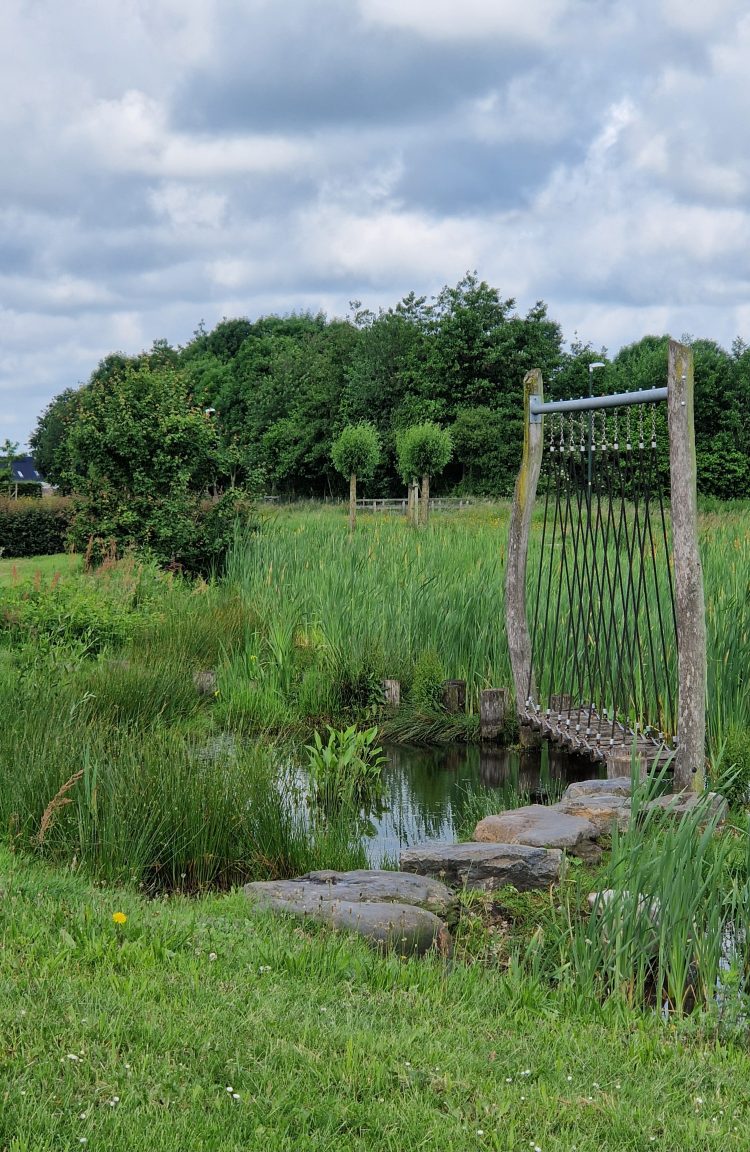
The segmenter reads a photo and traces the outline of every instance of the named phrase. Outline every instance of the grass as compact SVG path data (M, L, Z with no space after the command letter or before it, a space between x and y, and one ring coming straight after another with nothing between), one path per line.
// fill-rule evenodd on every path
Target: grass
M434 959L406 961L376 955L352 938L251 914L243 895L147 902L130 890L93 887L80 877L22 861L0 848L0 1149L41 1152L74 1147L181 1152L189 1148L293 1150L440 1150L493 1149L594 1152L645 1148L721 1150L745 1147L750 1111L750 1055L734 1042L721 1045L690 1023L665 1024L658 1016L636 1016L619 1007L574 1013L558 994L512 969ZM111 919L117 910L128 916L120 928Z
M79 556L67 554L59 554L50 556L35 557L20 559L0 559L0 587L7 586L40 578L50 579L59 576L65 577L73 575L81 571L82 561Z
M404 713L388 720L393 738L415 739L440 740L448 729L452 738L475 739L479 694L483 687L510 687L511 675L504 625L504 555L507 532L508 505L478 505L458 516L434 516L428 529L413 533L399 518L364 519L351 540L347 536L343 511L311 507L276 512L250 542L236 546L226 579L254 611L259 622L245 653L222 670L222 691L228 715L251 728L291 728L364 714L377 706L382 678L400 680ZM750 682L744 672L750 659L750 518L746 507L729 505L702 515L701 531L708 632L708 748L715 758L729 732L750 732ZM467 680L468 718L449 718L423 703L444 677ZM541 508L532 531L528 586L532 597L541 541ZM425 670L434 683L425 685ZM644 616L640 635L647 635ZM657 692L665 698L663 681Z

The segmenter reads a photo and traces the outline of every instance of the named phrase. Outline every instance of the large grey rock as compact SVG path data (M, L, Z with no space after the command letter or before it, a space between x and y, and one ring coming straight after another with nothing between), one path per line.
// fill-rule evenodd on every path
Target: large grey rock
M511 885L520 890L545 888L559 881L562 858L561 851L516 844L471 842L449 845L425 845L406 849L401 853L400 864L403 871L436 877L451 885L488 891Z
M481 842L495 842L507 845L516 844L542 848L555 848L564 849L585 859L596 860L601 853L595 842L599 833L597 827L589 820L577 815L570 815L557 808L534 804L486 817L477 824L474 833L474 840Z
M439 915L444 915L455 898L450 890L437 880L389 870L364 869L345 872L329 870L311 872L299 878L285 881L260 882L246 885L245 890L249 895L256 891L271 892L278 896L298 903L306 908L314 909L318 902L334 900L353 902L392 902L422 907Z
M631 776L621 776L610 779L596 779L573 782L564 791L561 798L561 802L585 796L613 796L630 797L632 790Z
M394 902L351 901L325 897L318 893L300 888L290 895L278 890L276 882L247 884L244 891L258 908L323 923L332 928L357 934L376 947L392 949L403 955L422 954L433 948L445 956L452 952L451 936L444 922L432 912L412 905Z
M650 801L644 807L644 812L660 811L669 816L676 821L680 821L685 817L700 811L704 823L714 819L718 825L724 822L728 812L728 803L720 794L712 792L697 793L690 791L683 792L667 794Z
M626 831L630 823L631 797L614 794L585 794L566 800L561 800L559 804L554 806L557 811L582 818L594 825L598 836L610 833L616 825L620 831Z

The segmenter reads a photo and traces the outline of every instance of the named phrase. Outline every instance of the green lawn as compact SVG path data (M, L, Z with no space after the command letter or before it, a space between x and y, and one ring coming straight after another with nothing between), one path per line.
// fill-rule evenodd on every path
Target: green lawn
M0 848L0 1150L34 1152L77 1148L158 1152L338 1149L438 1150L495 1149L594 1152L619 1149L746 1149L750 1104L750 1059L744 1050L699 1034L695 1025L670 1026L655 1017L633 1017L613 1009L573 1013L550 991L485 965L379 958L351 939L250 915L242 893L191 901L180 898L148 902L131 891L93 887L81 877L21 860ZM121 928L111 918L121 910L128 918Z
M49 556L43 556L19 559L0 559L0 586L12 584L17 582L33 580L37 573L48 579L56 575L67 576L80 570L82 562L81 557L63 553Z

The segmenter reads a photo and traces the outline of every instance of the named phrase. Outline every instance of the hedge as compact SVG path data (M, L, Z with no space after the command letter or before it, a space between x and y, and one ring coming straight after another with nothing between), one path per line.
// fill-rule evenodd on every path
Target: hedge
M71 501L63 497L49 497L41 500L27 497L16 499L0 498L0 558L19 558L60 553L66 550L66 540L71 521L72 511Z

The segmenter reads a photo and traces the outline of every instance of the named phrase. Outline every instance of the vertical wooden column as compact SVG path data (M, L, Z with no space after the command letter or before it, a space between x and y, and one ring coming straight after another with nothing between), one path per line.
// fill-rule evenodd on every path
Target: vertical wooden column
M531 520L543 455L543 418L531 424L529 407L532 394L543 398L543 383L541 370L535 369L526 374L524 381L524 442L522 462L515 486L508 540L505 587L505 605L506 625L517 711L520 715L525 706L530 687L532 696L536 698L536 684L533 676L531 642L526 613L526 569Z
M694 391L693 356L691 348L670 340L668 366L668 416L670 451L671 506L678 655L678 743L674 773L675 791L683 789L702 790L704 783L705 745L706 643L705 610L702 569L698 541L695 439L693 413Z

